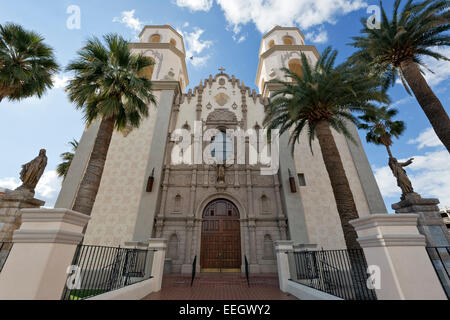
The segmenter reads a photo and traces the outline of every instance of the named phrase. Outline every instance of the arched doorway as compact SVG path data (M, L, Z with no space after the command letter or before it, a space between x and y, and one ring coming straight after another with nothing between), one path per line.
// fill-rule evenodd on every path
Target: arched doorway
M202 272L240 272L241 264L241 250L240 227L240 215L238 210L232 202L224 199L218 199L207 205L203 213L201 251L201 258L200 263Z

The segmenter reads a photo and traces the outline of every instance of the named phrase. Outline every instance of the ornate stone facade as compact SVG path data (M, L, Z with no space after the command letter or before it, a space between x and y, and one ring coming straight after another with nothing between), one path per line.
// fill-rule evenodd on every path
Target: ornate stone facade
M144 241L151 237L168 238L168 254L173 272L191 272L193 260L197 257L198 268L204 267L202 260L205 253L202 249L205 210L217 201L228 203L238 211L238 227L236 231L241 264L239 268L243 269L245 258L249 262L251 272L276 272L276 263L272 241L289 239L302 244L315 244L326 249L346 248L333 194L317 142L313 144L314 155L310 151L306 137L302 138L293 157L283 136L280 143L280 170L273 175L261 175L260 165L251 165L249 159L249 138L245 140L244 163L226 165L220 168L216 165L198 164L174 164L172 160L175 143L170 137L178 128L192 132L192 142L199 138L194 134L196 122L202 124L203 129L236 130L261 129L264 117L264 105L268 103L272 91L265 82L278 75L280 68L289 66L290 56L298 56L301 51L307 52L309 59L317 59L315 47L304 45L304 39L298 29L277 27L263 38L260 65L256 82L263 94L258 94L234 76L227 75L222 68L215 76L211 75L194 88L182 93L189 82L185 66L184 46L178 41L175 47L169 43L169 39L181 39L170 26L149 26L144 29L139 43L131 45L134 50L151 56L156 62L152 76L158 107L151 107L149 118L144 121L139 129L126 133L115 133L112 139L100 187L85 238L85 244L118 246L128 241ZM354 153L364 153L361 147L350 148L345 138L336 134L336 140L351 186L360 216L371 215L369 202L368 189L372 195L379 193L376 185L361 182L360 173L365 172L374 179L369 165ZM61 206L69 206L80 179L72 175L63 185ZM232 233L227 226L235 225L235 221L221 224L219 216L218 230L227 230L217 243L224 242L224 255L219 258L226 260L227 251L237 248L227 249L227 236ZM278 41L288 34L292 39L294 45L279 45ZM238 149L235 138L227 151L237 158ZM289 183L289 174L293 174L298 191L292 194ZM153 192L146 192L147 179L151 174L154 179ZM148 43L152 34L159 34L162 43ZM81 161L72 165L71 170L84 167ZM266 42L274 40L276 45L266 49ZM300 184L297 175L302 175L304 182ZM209 141L199 141L205 148ZM214 229L215 220L207 227Z

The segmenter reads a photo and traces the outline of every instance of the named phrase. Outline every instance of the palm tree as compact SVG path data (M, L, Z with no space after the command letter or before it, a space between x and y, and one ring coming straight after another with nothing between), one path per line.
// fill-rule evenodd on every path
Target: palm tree
M77 140L74 139L68 143L72 146L72 152L66 152L61 154L60 157L62 158L63 162L58 165L57 170L58 177L63 177L63 179L65 179L67 175L68 172L76 151L78 147L79 143Z
M369 66L371 72L381 75L386 82L386 88L390 85L394 85L399 75L408 92L412 91L433 127L437 135L450 153L450 120L442 104L429 86L422 73L420 66L428 69L423 62L423 57L431 57L438 60L445 60L450 61L450 59L437 52L434 48L450 46L450 36L444 32L450 29L449 17L450 13L449 9L450 4L449 0L426 0L415 4L412 0L408 0L400 13L401 0L395 0L393 14L391 21L387 16L382 4L380 3L382 12L381 29L370 29L363 20L364 27L362 31L362 36L354 37L353 46L359 49L351 58L353 62Z
M59 69L58 65L55 61L53 49L44 43L44 39L37 33L25 30L20 25L9 23L0 26L0 102L5 98L12 100L19 100L36 95L40 98L44 94L46 90L53 87L53 75L57 73Z
M389 158L393 158L390 148L393 144L392 137L398 138L406 129L405 125L403 121L393 121L393 119L398 113L398 109L391 109L387 106L383 106L379 108L373 108L366 111L364 115L357 117L362 121L358 125L358 129L368 130L366 137L367 142L385 146L388 152Z
M371 101L387 102L388 98L386 94L380 90L380 80L374 77L365 77L363 73L356 72L347 65L334 66L337 55L337 51L327 48L315 66L311 66L304 54L302 57L303 77L301 77L287 69L283 69L287 77L294 81L286 82L279 80L272 81L281 85L281 89L275 92L270 104L266 106L266 116L263 124L270 130L279 129L281 134L290 130L290 142L293 151L302 131L306 131L309 137L310 147L313 139L317 136L321 149L323 158L330 180L335 198L346 244L349 249L360 249L355 229L350 225L349 221L358 218L358 214L354 199L331 128L353 140L346 126L346 122L356 122L356 118L350 113L364 110L371 107Z
M126 40L120 36L113 34L109 34L104 37L104 43L99 39L95 37L87 41L86 45L78 52L78 58L67 66L67 71L74 72L74 78L70 80L67 89L70 101L75 103L77 109L82 109L87 125L98 119L101 121L99 129L87 167L74 203L73 210L90 215L99 187L110 143L114 130L123 130L128 126L138 128L143 118L148 116L148 105L155 102L155 98L152 93L152 82L142 75L146 68L152 65L151 60L141 55L132 54Z

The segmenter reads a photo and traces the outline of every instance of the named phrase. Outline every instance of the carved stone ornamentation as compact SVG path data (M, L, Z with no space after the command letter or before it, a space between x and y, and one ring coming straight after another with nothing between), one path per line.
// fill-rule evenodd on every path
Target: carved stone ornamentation
M228 102L230 98L227 94L223 93L220 93L214 97L216 103L220 105L221 107L225 106Z
M238 121L236 115L232 112L226 109L216 109L216 110L210 113L207 119L207 124L236 124Z

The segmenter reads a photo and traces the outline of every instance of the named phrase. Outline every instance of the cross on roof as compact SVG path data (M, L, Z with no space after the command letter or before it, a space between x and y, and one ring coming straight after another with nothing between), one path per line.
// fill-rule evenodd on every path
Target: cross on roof
M222 67L218 69L221 73L225 73L224 72L226 69Z

